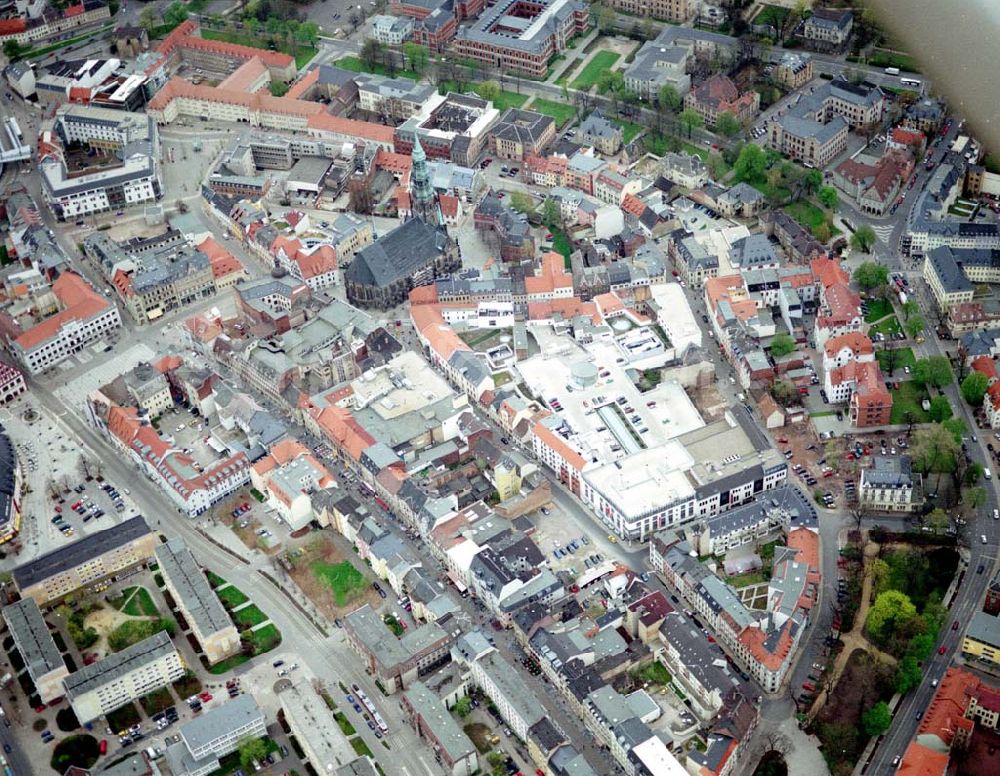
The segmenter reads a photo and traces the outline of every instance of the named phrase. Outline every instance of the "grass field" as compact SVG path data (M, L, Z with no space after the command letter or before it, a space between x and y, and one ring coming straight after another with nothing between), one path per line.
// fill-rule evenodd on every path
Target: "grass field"
M249 605L231 615L238 628L242 629L251 627L264 622L269 618L255 605Z
M620 55L612 51L602 50L595 54L571 84L573 89L588 90L595 85L603 73L610 70L620 59Z
M176 624L173 620L165 618L158 618L150 620L139 620L123 622L108 634L107 641L110 651L119 652L163 630L172 636L176 630Z
M172 684L175 691L180 698L185 698L202 691L202 683L190 670L186 675Z
M632 142L632 141L646 128L633 122L622 120L618 120L614 122L623 128L623 143L626 145Z
M134 703L131 702L107 714L106 719L108 725L116 734L120 731L125 730L135 724L141 722L142 718Z
M904 368L908 366L912 369L915 364L915 357L911 347L895 349L895 360L893 365L895 372L903 372ZM880 350L875 353L880 367L887 376L891 376L888 369L889 359L886 351Z
M813 202L805 200L800 200L785 206L784 211L802 225L812 230L825 223L830 224L831 236L835 236L841 232L830 223L828 214Z
M222 602L226 607L231 609L244 603L249 599L243 592L234 586L231 586L217 592L217 594Z
M894 315L890 315L870 327L869 332L869 336L879 333L884 333L887 337L902 331L898 318Z
M211 666L208 670L212 675L219 675L227 672L245 663L250 659L249 655L238 653Z
M557 227L549 225L548 227L553 236L551 245L551 249L564 257L564 262L567 269L570 265L570 258L573 249L571 240L565 232Z
M526 94L519 94L515 92L505 91L501 91L497 99L493 101L494 106L497 110L504 111L510 108L521 108L530 96Z
M777 28L781 26L781 24L790 12L788 8L770 5L765 5L763 9L754 19L754 23L760 25L769 24Z
M343 606L367 587L364 576L347 560L334 564L321 561L316 561L310 565L310 572L331 589L337 606Z
M576 113L574 106L570 104L558 102L540 98L536 98L531 104L530 109L548 116L553 117L560 128L575 117Z
M529 98L529 95L508 91L501 91L497 99L493 101L494 107L498 110L503 111L509 108L521 108ZM460 86L457 82L445 80L438 82L438 87L439 93L456 92L462 93L477 92L478 83L466 84Z
M174 704L174 700L169 690L165 687L154 691L140 698L140 704L149 717L165 709Z
M921 71L919 66L914 58L908 54L891 52L881 49L876 49L874 53L868 59L868 65L875 67L897 67L902 71L920 74Z
M353 72L368 72L381 75L388 75L386 68L382 65L377 63L370 68L365 65L358 56L348 55L334 62L334 65ZM420 81L421 75L415 72L406 70L396 69L394 72L395 76L400 76Z
M791 195L791 191L787 187L779 185L777 186L772 186L765 181L749 183L755 188L763 194L769 199L773 198L779 202L783 202L789 199Z
M671 680L671 676L668 670L658 661L654 661L632 671L631 674L635 677L649 683L659 685L664 685L669 684Z
M202 38L222 41L257 48L265 48L269 41L273 41L278 51L292 55L298 68L303 68L317 52L316 48L303 44L297 44L294 53L284 40L275 38L269 38L265 32L262 36L257 36L202 28Z
M243 638L253 646L254 651L254 655L259 655L267 652L275 648L281 643L282 639L281 633L274 624L269 624L255 631L250 631L244 634Z
M893 312L892 304L887 299L878 298L868 300L868 311L865 316L865 323L875 323Z
M114 608L130 616L157 616L159 612L149 593L145 588L135 586L124 589L120 597L111 602Z
M349 740L356 753L360 756L374 757L372 752L364 740L360 736Z
M926 390L912 381L904 381L899 383L900 388L891 390L893 401L890 420L891 424L906 424L908 421L907 416L911 412L915 423L925 423L930 421L930 415L921 408L921 401L928 396Z
M354 727L343 712L337 711L334 716L343 734L349 737L355 735L356 731Z
M211 571L206 571L206 576L208 580L210 585L214 588L218 587L227 581L223 578Z

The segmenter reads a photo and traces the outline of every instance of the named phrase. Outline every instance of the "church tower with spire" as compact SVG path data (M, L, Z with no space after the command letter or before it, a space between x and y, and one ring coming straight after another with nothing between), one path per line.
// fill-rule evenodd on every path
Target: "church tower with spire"
M434 225L441 223L436 195L431 181L425 152L419 140L419 135L415 133L414 144L411 155L412 161L410 183L410 193L412 201L412 212L427 223Z

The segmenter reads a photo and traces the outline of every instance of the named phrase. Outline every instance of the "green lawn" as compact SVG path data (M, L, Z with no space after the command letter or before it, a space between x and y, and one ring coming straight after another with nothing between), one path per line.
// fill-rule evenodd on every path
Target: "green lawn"
M238 628L242 629L251 627L264 622L269 618L255 605L251 605L232 613L232 617Z
M896 372L903 372L904 368L908 366L912 369L915 364L915 357L912 348L907 347L895 349L895 357L894 366ZM876 354L877 359L882 370L886 377L890 377L888 370L888 357L885 350L878 350Z
M773 197L776 201L781 202L788 200L792 192L787 187L779 185L774 187L765 181L749 183L769 199Z
M254 651L254 655L263 654L275 648L281 643L282 637L280 632L274 624L269 624L254 631L250 631L243 634L243 638L253 646Z
M882 49L876 49L874 53L868 59L868 65L875 67L897 67L902 71L920 74L921 71L919 66L914 58L907 54L890 52Z
M565 261L565 265L569 267L569 260L573 250L571 240L565 232L557 228L550 230L553 235L552 246L552 250L562 255Z
M740 588L765 583L769 581L769 577L765 575L762 571L759 570L731 576L726 578L726 583L735 588Z
M185 676L177 680L172 684L175 691L180 698L186 698L202 691L202 683L194 673L189 670Z
M784 211L802 225L811 230L816 228L825 223L829 223L829 217L826 211L811 201L805 200L799 200L784 207ZM830 227L832 236L839 234L839 230L834 227L831 222Z
M501 91L497 99L493 101L494 107L500 111L504 111L510 108L521 108L530 96L526 94L519 94L515 92L505 91Z
M891 390L893 401L890 420L890 424L907 424L907 413L912 413L914 423L925 423L930 421L930 415L921 408L921 402L928 396L926 390L912 381L904 381L899 383L900 388Z
M388 73L383 65L377 63L369 69L357 56L352 55L348 55L334 62L335 66L354 72L368 72L381 75L388 75ZM422 76L418 73L411 71L397 69L394 72L395 76L400 76L416 80L420 80Z
M176 624L172 619L164 618L158 618L149 620L134 620L121 623L108 634L107 641L110 651L119 652L163 630L172 636L176 630Z
M157 616L159 612L148 591L144 587L135 586L124 589L122 595L110 602L115 609L131 616Z
M174 700L169 690L165 687L154 691L140 698L140 704L149 717L165 709L174 704Z
M275 43L276 50L293 56L298 68L303 68L317 52L317 48L304 44L296 44L294 52L285 40L278 38L269 38L266 32L258 36L238 33L221 30L215 30L202 28L202 37L211 40L217 40L257 48L265 48L271 42Z
M671 676L668 670L658 661L654 661L630 672L633 676L645 682L649 682L650 684L663 685L669 684L671 680Z
M248 661L250 656L242 653L238 653L219 662L211 666L208 670L212 675L219 675L227 672Z
M574 118L576 114L575 108L572 104L553 101L541 98L536 98L531 104L529 109L553 117L560 128Z
M349 740L356 753L360 756L374 757L373 753L363 739L358 737Z
M902 331L898 318L894 315L890 315L870 327L868 334L870 338L879 332L889 336Z
M781 24L787 16L790 10L784 7L771 5L765 5L760 13L754 18L754 23L760 25L769 24L779 29Z
M356 734L356 730L343 712L337 711L334 716L340 728L344 735L349 737Z
M210 585L214 588L216 588L220 586L227 581L210 570L205 572Z
M107 725L115 732L123 731L135 724L141 722L142 718L134 703L131 702L126 705L106 714Z
M222 602L227 608L231 609L244 603L250 599L240 590L234 586L230 586L220 591L216 591L218 596Z
M604 72L609 70L620 60L620 55L612 51L602 50L595 54L571 84L572 88L583 90L588 90L593 87Z
M509 91L501 91L496 100L493 101L493 105L497 110L502 111L512 108L521 108L529 98L529 94L521 94ZM440 93L455 92L459 93L470 92L477 92L478 83L464 84L460 85L456 81L438 81L438 89Z
M616 120L615 123L623 129L623 143L627 145L646 128L633 122L622 120Z
M893 309L892 303L885 299L879 298L868 300L868 312L865 316L865 323L873 323L878 321L892 313Z
M705 148L700 147L688 142L681 142L681 150L689 154L697 155L705 161L708 161L709 157L709 151Z
M314 561L310 566L310 570L315 577L327 585L331 590L337 606L344 606L359 595L367 586L364 576L347 560L334 564L321 561Z

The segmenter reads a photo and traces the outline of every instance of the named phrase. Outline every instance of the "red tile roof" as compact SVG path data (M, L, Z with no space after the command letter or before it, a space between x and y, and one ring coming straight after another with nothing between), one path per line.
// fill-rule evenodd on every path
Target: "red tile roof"
M227 77L217 84L219 88L250 92L252 87L268 72L267 66L260 57L255 55L246 61Z
M838 283L848 283L850 278L846 271L842 268L838 260L823 257L825 258L817 258L810 261L810 267L814 276L823 288L828 288Z
M553 293L558 289L573 288L572 275L565 269L564 258L561 254L550 251L541 258L541 268L539 274L525 278L525 290L528 295L547 294Z
M990 383L998 379L998 373L994 360L988 356L983 355L974 359L971 364L972 369L983 374L989 379Z
M296 116L306 120L308 128L321 132L331 132L347 137L373 141L392 145L395 129L383 125L339 117L328 114L322 104L287 97L275 97L263 91L251 94L236 90L191 83L179 77L173 77L164 85L148 104L148 110L163 110L175 99L183 99L243 106L251 112L262 112L288 116Z
M959 668L952 667L947 670L938 687L927 709L917 732L917 736L934 735L949 747L956 731L963 728L971 731L974 723L964 717L967 705L966 692L971 688L977 688L981 682L976 676Z
M234 273L244 273L244 267L237 258L213 238L208 238L196 247L209 257L214 279L218 279Z
M108 309L111 303L95 291L83 278L72 272L66 272L53 283L52 290L62 307L61 311L45 319L19 336L15 341L23 350L30 350L43 342L56 336L65 324L71 321L86 321L96 317Z
M561 457L569 466L578 471L582 471L586 463L585 459L559 436L542 423L537 423L534 427L534 434L541 442Z
M859 332L849 332L844 334L830 338L826 343L824 347L827 355L834 356L845 348L849 348L853 353L855 357L862 355L874 355L874 347L869 337Z
M949 753L936 750L917 742L913 740L907 748L896 771L899 776L944 776L948 769L949 761Z

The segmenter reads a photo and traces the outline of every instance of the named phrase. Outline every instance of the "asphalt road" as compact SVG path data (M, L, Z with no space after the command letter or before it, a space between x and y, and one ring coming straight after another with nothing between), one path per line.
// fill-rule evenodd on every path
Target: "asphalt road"
M992 518L993 509L1000 506L997 490L997 480L983 481L987 494L987 501L965 527L971 557L968 570L949 610L949 618L944 626L938 646L945 646L945 654L939 654L937 649L925 663L923 683L902 700L891 727L870 762L867 773L884 774L894 772L893 759L902 756L920 726L915 714L926 709L935 692L932 681L941 679L959 648L965 628L974 612L979 610L986 589L996 565L1000 540L1000 522ZM985 446L993 436L991 431L977 429L973 416L960 394L957 383L953 383L944 389L953 408L958 408L957 415L964 419L971 433L967 443L972 459L991 467L989 454ZM917 289L917 300L927 321L933 320L932 300L922 281L911 274L910 284ZM935 335L931 334L924 343L925 355L945 355L945 347ZM960 623L958 630L951 630L951 623L956 620ZM982 574L975 573L980 563L986 567ZM977 435L979 441L971 442L971 434Z

